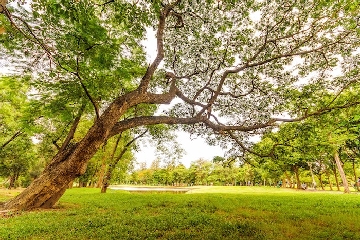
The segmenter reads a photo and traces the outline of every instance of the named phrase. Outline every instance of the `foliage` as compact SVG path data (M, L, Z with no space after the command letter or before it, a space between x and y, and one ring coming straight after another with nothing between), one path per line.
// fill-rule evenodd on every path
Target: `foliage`
M34 144L32 142L30 134L35 131L34 126L28 114L29 107L31 100L28 99L26 94L29 89L27 82L19 78L0 77L0 151L0 176L8 179L7 184L10 188L15 187L20 185L25 186L29 184L25 179L22 184L18 182L20 177L34 178L37 174L30 168L35 168L37 155Z

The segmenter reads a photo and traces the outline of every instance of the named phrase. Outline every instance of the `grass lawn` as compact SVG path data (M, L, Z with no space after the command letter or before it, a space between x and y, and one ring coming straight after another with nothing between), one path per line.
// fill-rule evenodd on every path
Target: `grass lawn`
M286 189L259 187L196 187L187 194L177 194L131 193L113 190L101 195L99 189L79 188L69 189L61 199L56 208L52 210L42 210L27 212L4 218L0 218L0 239L189 239L337 239L360 239L360 194L338 194L323 192L298 191ZM0 191L0 201L9 198L9 194L5 195L4 191Z

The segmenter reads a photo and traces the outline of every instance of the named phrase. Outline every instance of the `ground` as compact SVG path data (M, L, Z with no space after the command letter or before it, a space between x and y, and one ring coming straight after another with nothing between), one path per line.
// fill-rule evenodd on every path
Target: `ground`
M124 191L109 190L107 194L101 194L100 189L88 188L74 188L67 191L53 210L39 210L28 212L11 213L0 219L0 239L176 239L266 239L275 240L290 239L295 240L312 239L360 239L360 210L359 193L346 194L317 191L306 191L268 187L193 187L191 191L186 194L156 193L131 193ZM0 199L8 199L21 190L1 190Z

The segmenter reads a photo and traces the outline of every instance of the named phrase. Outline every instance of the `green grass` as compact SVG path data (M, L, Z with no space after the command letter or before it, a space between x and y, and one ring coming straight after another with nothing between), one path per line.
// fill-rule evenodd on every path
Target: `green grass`
M110 191L106 194L100 194L98 189L71 189L66 192L55 210L27 212L8 218L0 218L0 239L189 239L318 239L360 239L360 195L356 194L347 195L315 192L296 191L285 189L254 187L203 187L192 190L189 194L171 194L129 193L121 191Z

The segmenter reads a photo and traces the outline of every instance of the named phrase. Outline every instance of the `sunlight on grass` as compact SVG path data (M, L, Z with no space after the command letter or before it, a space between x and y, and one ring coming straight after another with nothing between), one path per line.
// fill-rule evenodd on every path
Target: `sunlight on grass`
M253 194L260 193L283 193L287 192L290 193L305 192L293 189L285 188L265 187L260 187L252 186L254 187L246 186L226 186L228 187L220 186L196 186L189 192L187 193L229 193L240 194L249 193Z
M55 210L27 212L10 218L0 219L0 239L187 239L319 239L360 239L360 203L358 194L337 194L319 193L274 188L256 187L194 187L190 194L174 194L134 193L113 190L106 194L99 194L100 189L77 188L67 190Z

